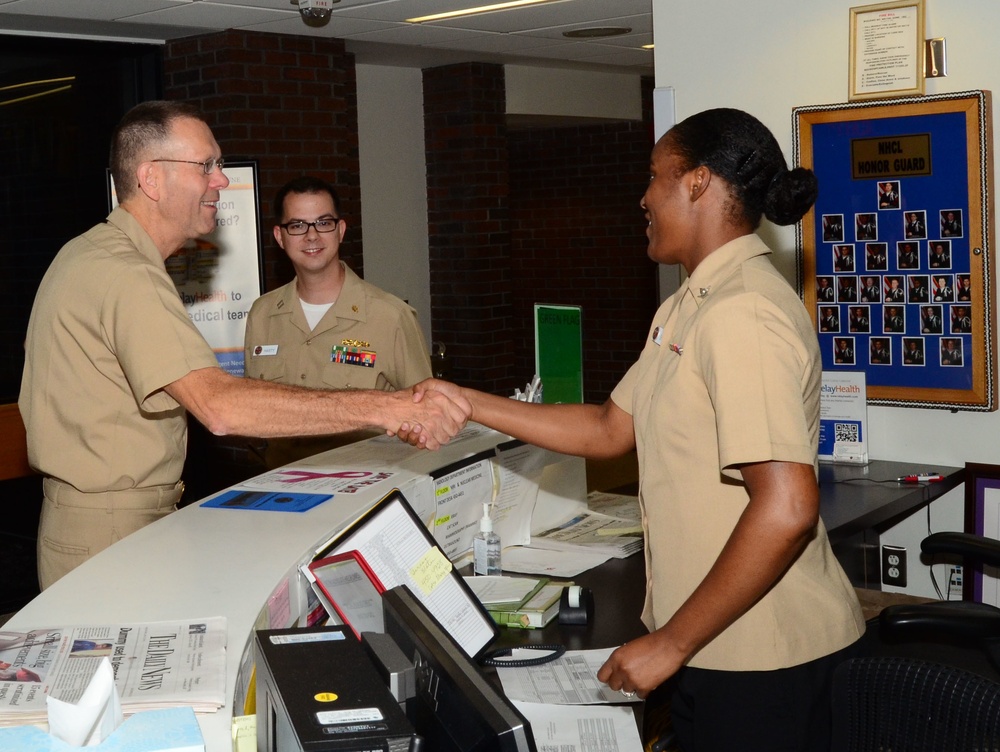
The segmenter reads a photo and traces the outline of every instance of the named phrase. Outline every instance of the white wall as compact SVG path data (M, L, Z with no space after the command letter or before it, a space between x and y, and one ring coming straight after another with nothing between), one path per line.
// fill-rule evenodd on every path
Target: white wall
M796 106L845 102L848 95L849 45L849 10L858 0L768 0L767 4L733 0L653 0L656 86L674 86L677 120L710 107L733 106L756 114L773 132L789 157L792 150L791 110ZM874 458L962 466L965 462L1000 463L1000 412L980 413L871 406L868 417L870 455ZM993 0L933 0L925 4L925 36L947 38L949 77L926 81L926 94L982 89L1000 92L1000 69L996 55L995 30L1000 28L1000 4ZM775 249L779 267L794 282L794 230L767 226L761 232ZM910 520L901 528L882 537L884 541L911 547L927 530L926 520ZM950 525L961 505L962 489L956 489L943 502L951 509L943 515ZM998 98L993 99L993 119L997 120ZM917 554L911 551L909 559L916 562Z
M774 133L789 157L792 150L791 110L796 106L845 102L848 94L849 10L858 0L769 0L765 5L737 0L653 0L656 86L674 86L677 120L709 107L730 106L747 110L761 119ZM1000 463L1000 414L872 406L868 412L870 456L881 459L961 465L967 462ZM949 77L927 80L926 94L981 89L1000 91L1000 73L992 31L1000 27L1000 4L992 0L949 0L927 3L925 36L947 38ZM761 233L774 243L779 266L794 281L794 229L766 226ZM997 98L993 116L997 118Z
M422 72L415 68L356 65L357 82L359 150L365 280L406 300L415 309L429 348L431 336L425 146L424 139Z
M642 108L640 78L636 75L538 67L507 64L505 68L506 110L507 114L548 115L578 117L596 117L620 120L642 120Z

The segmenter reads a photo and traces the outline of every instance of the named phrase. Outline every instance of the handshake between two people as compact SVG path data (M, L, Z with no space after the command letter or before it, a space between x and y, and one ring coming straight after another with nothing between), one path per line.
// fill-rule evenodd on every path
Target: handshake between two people
M413 446L433 450L439 449L465 427L473 412L473 406L461 387L449 382L431 378L415 385L410 389L411 409L395 431L387 428L386 435L395 435L401 440Z

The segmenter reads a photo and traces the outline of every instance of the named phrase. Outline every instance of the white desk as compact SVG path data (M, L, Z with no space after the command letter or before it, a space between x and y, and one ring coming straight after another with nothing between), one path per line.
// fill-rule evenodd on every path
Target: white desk
M377 444L371 451L372 468L398 473L388 483L355 495L339 495L303 513L206 508L194 503L129 536L86 562L26 605L5 626L14 631L33 627L155 621L217 615L228 618L226 705L216 713L198 716L208 752L230 752L234 691L240 678L241 659L257 628L292 626L267 622L269 598L291 578L291 620L297 619L302 604L297 567L309 558L312 550L382 497L391 487L404 487L431 470L492 447L508 437L492 432L483 432L433 453L405 448L405 458L389 463L380 460ZM320 456L332 461L352 447L343 447ZM395 446L385 449L395 457L401 451ZM317 465L318 457L306 461ZM584 463L579 460L581 478Z

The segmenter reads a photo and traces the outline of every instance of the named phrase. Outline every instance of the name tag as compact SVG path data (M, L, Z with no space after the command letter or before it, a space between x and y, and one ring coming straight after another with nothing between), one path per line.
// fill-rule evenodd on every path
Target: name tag
M252 354L254 357L261 356L273 356L278 354L278 345L258 345L253 349Z

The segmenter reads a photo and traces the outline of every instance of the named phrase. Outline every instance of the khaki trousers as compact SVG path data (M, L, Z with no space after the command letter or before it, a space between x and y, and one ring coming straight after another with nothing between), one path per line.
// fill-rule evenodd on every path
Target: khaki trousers
M37 562L40 588L44 589L95 554L128 535L175 510L183 492L183 482L168 486L93 493L80 492L72 486L52 478L43 478L43 498L37 544Z

